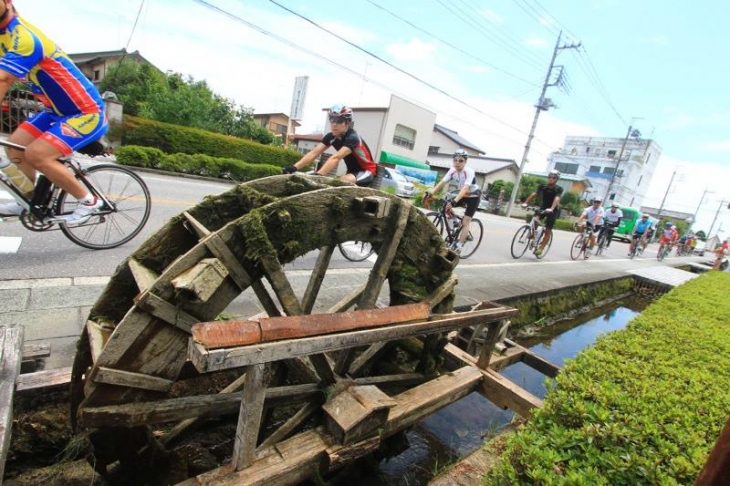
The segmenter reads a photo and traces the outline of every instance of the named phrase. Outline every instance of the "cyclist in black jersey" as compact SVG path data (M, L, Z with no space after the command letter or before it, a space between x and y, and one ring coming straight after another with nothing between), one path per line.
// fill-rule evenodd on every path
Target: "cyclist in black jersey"
M542 194L542 201L540 207L544 211L546 218L544 235L540 243L539 247L535 249L534 254L538 256L543 252L546 245L551 239L552 229L560 211L559 204L563 189L557 184L560 174L557 170L553 170L549 172L547 182L539 185L534 193L527 198L521 206L525 209L531 201Z
M333 147L338 151L326 161L324 165L314 172L318 175L326 175L337 168L340 161L344 160L347 167L346 173L339 178L343 180L359 186L369 186L375 178L377 171L377 167L366 143L351 126L352 118L352 110L348 107L337 103L329 111L329 118L331 130L314 149L306 154L293 165L287 166L282 169L282 173L289 174L294 173L312 163L329 147Z

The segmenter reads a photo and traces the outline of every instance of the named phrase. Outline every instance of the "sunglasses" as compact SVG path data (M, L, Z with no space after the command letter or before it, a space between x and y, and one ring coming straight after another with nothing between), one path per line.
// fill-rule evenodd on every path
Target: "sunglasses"
M329 117L329 119L330 123L335 124L342 124L347 122L347 119L343 117Z
M557 179L557 177L555 176L548 176L548 179Z
M465 163L466 161L466 159L460 158L456 158L454 159L453 159L455 163Z

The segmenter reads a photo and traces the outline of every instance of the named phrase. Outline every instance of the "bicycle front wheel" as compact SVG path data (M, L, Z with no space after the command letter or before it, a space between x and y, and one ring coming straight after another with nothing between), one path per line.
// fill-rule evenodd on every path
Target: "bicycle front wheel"
M607 243L607 239L605 235L601 234L597 241L595 254L597 256L601 255Z
M585 249L584 236L580 233L574 240L571 246L570 255L571 259L576 260Z
M430 212L426 214L428 219L432 222L437 229L442 238L445 237L445 226L444 221L439 212Z
M89 249L108 249L117 247L131 240L140 232L148 220L151 209L151 200L149 190L143 180L133 171L125 167L104 164L92 166L84 170L84 175L87 180L79 179L82 185L89 188L92 193L101 193L109 203L99 213L92 215L88 221L78 226L71 226L61 223L60 228L64 235L76 244ZM77 205L77 200L65 191L61 191L54 209L57 215L71 214Z
M661 262L665 257L667 253L667 251L665 251L665 247L663 244L662 247L661 245L657 254L657 260Z
M481 221L473 218L470 223L468 235L461 249L460 256L461 259L465 259L472 255L479 247L483 237L483 225Z
M374 253L374 249L369 242L359 241L346 241L348 242L339 243L338 247L343 256L348 260L354 262L360 262L365 260Z
M511 253L513 258L517 259L521 257L526 251L530 243L530 225L524 225L518 229L513 238L511 246Z

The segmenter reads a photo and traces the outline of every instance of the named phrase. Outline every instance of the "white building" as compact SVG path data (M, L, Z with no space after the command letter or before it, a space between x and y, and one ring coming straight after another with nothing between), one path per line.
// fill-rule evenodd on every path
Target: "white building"
M652 140L637 138L618 138L570 136L565 139L564 147L548 157L549 170L555 169L562 173L584 177L590 182L590 187L586 192L587 201L598 196L607 202L615 202L622 206L641 207L661 153L661 147ZM623 142L627 143L622 153Z

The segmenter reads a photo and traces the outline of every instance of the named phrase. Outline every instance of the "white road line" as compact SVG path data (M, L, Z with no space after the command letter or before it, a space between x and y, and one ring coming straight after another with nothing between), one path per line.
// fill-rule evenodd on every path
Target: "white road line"
M0 237L0 254L6 253L17 253L18 250L22 241L22 237Z

